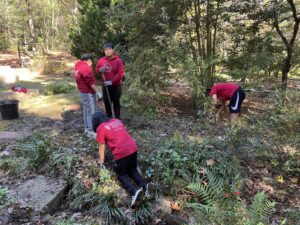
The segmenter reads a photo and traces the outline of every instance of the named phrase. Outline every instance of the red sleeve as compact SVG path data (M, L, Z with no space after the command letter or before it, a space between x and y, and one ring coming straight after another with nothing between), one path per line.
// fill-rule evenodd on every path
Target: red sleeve
M118 59L118 65L117 63L118 69L118 70L117 74L113 77L112 82L113 85L117 85L120 84L124 75L124 67L123 63L121 59Z
M96 83L92 70L85 70L87 71L83 71L82 75L82 79L90 86L94 85L92 84L96 84Z
M215 94L217 94L217 90L216 86L217 85L213 86L211 90L209 95L212 96Z
M96 140L97 142L101 144L106 144L105 138L106 136L105 128L102 126L101 126L97 129Z

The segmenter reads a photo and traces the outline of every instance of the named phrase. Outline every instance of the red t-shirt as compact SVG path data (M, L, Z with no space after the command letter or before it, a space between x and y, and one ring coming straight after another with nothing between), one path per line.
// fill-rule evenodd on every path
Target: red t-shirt
M210 96L216 94L219 100L220 99L222 101L227 101L231 99L231 98L235 93L239 87L240 86L234 83L220 83L213 86L210 92Z
M129 134L121 121L117 119L112 119L107 122L102 123L97 129L96 141L102 144L107 144L108 148L111 150L114 157L114 160L118 160L128 156L138 151L138 148L135 142Z

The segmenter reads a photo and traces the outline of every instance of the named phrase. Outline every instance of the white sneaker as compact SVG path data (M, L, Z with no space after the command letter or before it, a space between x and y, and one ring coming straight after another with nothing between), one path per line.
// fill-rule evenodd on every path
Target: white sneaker
M135 196L134 194L131 198L131 207L133 207L136 203L136 202L142 198L142 188L141 188L137 190L135 194Z
M96 139L96 133L92 131L88 130L86 133L87 136L91 138Z

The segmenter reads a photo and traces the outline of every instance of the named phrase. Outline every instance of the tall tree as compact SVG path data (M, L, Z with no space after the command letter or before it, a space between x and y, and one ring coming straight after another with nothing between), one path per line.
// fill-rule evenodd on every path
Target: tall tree
M31 43L30 44L33 50L35 51L36 47L36 43L37 41L36 37L36 33L33 14L32 4L30 0L25 0L26 7L28 19L28 23L30 32Z
M274 21L274 25L278 34L279 34L286 48L287 55L284 61L284 64L282 70L282 83L281 87L284 91L287 88L288 74L290 70L292 65L291 64L293 55L294 47L295 42L299 28L300 21L300 17L297 12L296 6L293 0L287 0L288 3L292 12L293 24L293 31L290 40L288 40L287 35L283 33L282 29L280 27L280 22L278 18L277 5L277 0L275 3L273 10Z

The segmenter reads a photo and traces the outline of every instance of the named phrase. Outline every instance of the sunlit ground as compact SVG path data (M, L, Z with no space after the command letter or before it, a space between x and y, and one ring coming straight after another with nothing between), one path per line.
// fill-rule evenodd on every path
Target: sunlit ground
M34 115L42 117L47 117L55 119L62 119L62 115L63 111L67 109L68 106L79 102L79 100L78 95L74 93L69 93L71 94L64 94L45 96L39 96L25 99L27 100L25 101L20 101L19 107L21 112L21 117L23 112L27 115Z
M11 92L11 86L20 85L30 90L29 94L19 93L14 94L18 100L19 98L19 105L20 117L23 118L29 116L36 116L53 118L58 119L62 119L62 112L71 105L79 103L78 93L76 89L72 90L65 94L49 95L45 95L49 84L59 82L67 82L75 86L75 82L72 76L67 76L60 72L62 71L72 71L75 60L66 53L52 53L47 55L48 60L53 68L53 73L45 75L42 71L32 71L28 68L12 68L18 61L16 54L1 54L0 59L0 77L4 78L4 82L0 88L0 92ZM33 92L38 94L31 95L31 88ZM59 67L59 74L58 71L58 67Z

